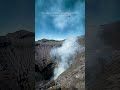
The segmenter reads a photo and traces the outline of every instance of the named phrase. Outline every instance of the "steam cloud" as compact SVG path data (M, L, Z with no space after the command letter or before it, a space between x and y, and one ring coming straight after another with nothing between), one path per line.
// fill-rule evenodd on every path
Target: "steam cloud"
M57 61L57 67L55 67L54 72L54 79L58 79L56 78L63 72L71 65L77 54L81 52L84 48L84 47L80 45L77 41L78 38L76 37L72 37L74 38L69 38L64 41L61 47L53 48L50 53L51 56L53 60L55 60L56 63Z

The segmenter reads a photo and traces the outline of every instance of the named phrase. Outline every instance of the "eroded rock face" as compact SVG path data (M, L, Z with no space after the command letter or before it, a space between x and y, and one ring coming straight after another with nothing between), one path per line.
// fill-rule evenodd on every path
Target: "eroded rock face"
M0 89L3 90L33 90L34 88L34 56L34 33L23 30L19 30L21 31L17 31L14 33L10 33L5 36L0 36Z

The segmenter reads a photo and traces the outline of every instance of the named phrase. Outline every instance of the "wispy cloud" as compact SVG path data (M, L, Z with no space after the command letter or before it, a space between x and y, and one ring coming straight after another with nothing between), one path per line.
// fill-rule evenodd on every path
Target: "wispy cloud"
M83 1L79 0L75 0L73 3L73 0L58 0L60 1L56 0L57 1L53 0L46 1L44 0L36 0L35 13L35 32L37 39L39 36L39 39L46 38L48 38L49 34L52 34L50 35L54 37L51 37L51 39L55 39L60 37L61 38L65 39L65 38L69 37L70 34L72 34L72 36L78 36L83 35L85 30L84 29L84 23L85 15L84 16L85 11L84 8L85 10L85 5L83 4L85 4L84 0ZM47 34L45 36L41 35L43 32ZM72 3L74 4L71 4Z

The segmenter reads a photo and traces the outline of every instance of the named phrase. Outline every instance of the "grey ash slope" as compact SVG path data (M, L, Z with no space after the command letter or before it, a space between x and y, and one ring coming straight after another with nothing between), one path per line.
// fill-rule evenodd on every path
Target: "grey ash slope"
M21 30L13 33L10 33L5 36L0 36L0 89L3 90L33 90L34 88L34 34L33 32L29 32L25 30Z

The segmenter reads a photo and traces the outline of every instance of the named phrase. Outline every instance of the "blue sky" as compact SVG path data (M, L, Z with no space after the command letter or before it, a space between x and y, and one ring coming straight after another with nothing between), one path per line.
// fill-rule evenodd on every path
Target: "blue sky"
M85 34L85 16L85 1L83 0L36 0L35 5L35 39L36 41L44 38L47 39L62 40L66 38L71 37L83 35Z

